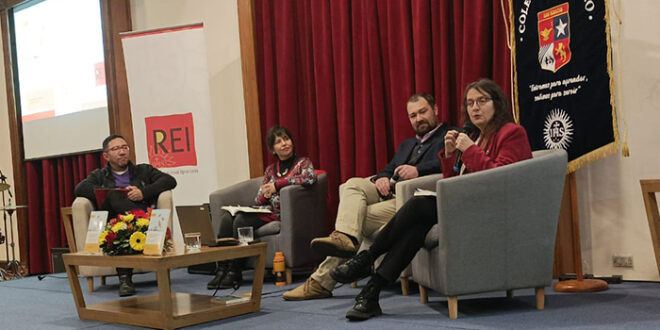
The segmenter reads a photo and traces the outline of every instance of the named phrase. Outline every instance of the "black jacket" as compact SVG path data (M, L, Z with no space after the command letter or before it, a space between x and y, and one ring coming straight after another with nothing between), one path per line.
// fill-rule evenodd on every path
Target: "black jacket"
M424 142L421 156L415 166L417 169L420 177L431 174L443 172L438 157L438 152L444 148L444 140L445 136L448 131L456 128L444 123L439 123L440 126L430 138ZM397 152L389 163L374 178L374 180L380 177L392 178L395 169L399 166L407 163L413 149L418 143L416 136L405 140L399 146Z
M142 192L145 203L152 205L156 203L159 195L163 192L175 188L177 183L174 177L155 168L148 164L141 164L135 165L129 161L128 166L130 180L130 184L139 188ZM91 172L88 177L79 183L75 188L74 193L76 197L83 197L89 199L98 209L94 192L94 188L115 188L115 179L112 173L109 162L106 167L97 169Z

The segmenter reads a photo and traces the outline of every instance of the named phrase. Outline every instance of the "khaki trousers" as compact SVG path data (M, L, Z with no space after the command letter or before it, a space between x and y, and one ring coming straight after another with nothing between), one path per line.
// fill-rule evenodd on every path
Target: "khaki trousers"
M380 228L391 220L395 213L395 199L381 201L375 185L369 179L361 178L350 178L342 187L335 226L336 230L357 238L359 245L364 237L369 237ZM317 270L310 276L327 290L332 291L337 283L330 277L329 272L336 267L346 261L346 259L335 257L327 257L319 266Z

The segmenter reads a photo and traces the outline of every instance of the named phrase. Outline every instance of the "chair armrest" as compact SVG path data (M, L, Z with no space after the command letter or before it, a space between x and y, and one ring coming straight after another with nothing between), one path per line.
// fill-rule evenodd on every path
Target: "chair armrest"
M280 190L281 203L281 222L279 244L282 251L287 259L296 260L311 260L315 257L309 248L309 244L312 239L326 234L327 226L326 220L327 178L327 174L322 173L318 175L317 182L311 186L305 187L298 185L292 185L285 187Z
M436 183L439 180L443 178L443 174L439 173L424 176L408 180L398 182L395 187L396 191L396 208L397 210L411 198L413 197L414 193L417 188L435 191Z
M233 185L212 192L209 196L212 223L219 223L221 207L224 206L238 205L245 206L250 206L255 204L254 199L258 191L262 178L262 176L237 183Z
M90 214L94 209L92 202L88 199L83 197L78 197L73 201L72 208L73 228L73 232L75 239L77 251L83 251L88 227L89 219Z

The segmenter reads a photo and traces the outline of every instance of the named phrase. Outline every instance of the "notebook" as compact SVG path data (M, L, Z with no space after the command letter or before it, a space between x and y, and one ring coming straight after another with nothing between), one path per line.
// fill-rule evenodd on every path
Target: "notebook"
M237 245L239 244L238 240L234 238L223 238L217 239L215 234L212 228L209 204L202 204L204 205L181 206L176 206L176 210L183 235L190 233L199 232L202 245L208 246Z

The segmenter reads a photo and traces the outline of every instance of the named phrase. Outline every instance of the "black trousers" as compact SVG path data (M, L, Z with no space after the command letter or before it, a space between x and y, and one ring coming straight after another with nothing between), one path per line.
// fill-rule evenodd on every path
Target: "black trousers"
M148 205L141 203L132 201L122 192L115 190L110 190L107 195L100 208L109 212L108 220L115 217L119 214L124 214L128 211L137 209L141 209L146 210Z
M369 251L374 259L383 254L387 253L382 262L375 272L390 283L394 282L412 260L419 249L423 246L426 235L433 225L437 223L437 211L436 198L428 196L418 196L412 198L401 207L396 213L391 221L381 230Z
M239 212L233 217L229 212L225 210L221 210L220 221L220 227L218 235L219 238L230 237L238 238L238 227L253 227L253 231L268 223L264 221L255 213L247 213Z

